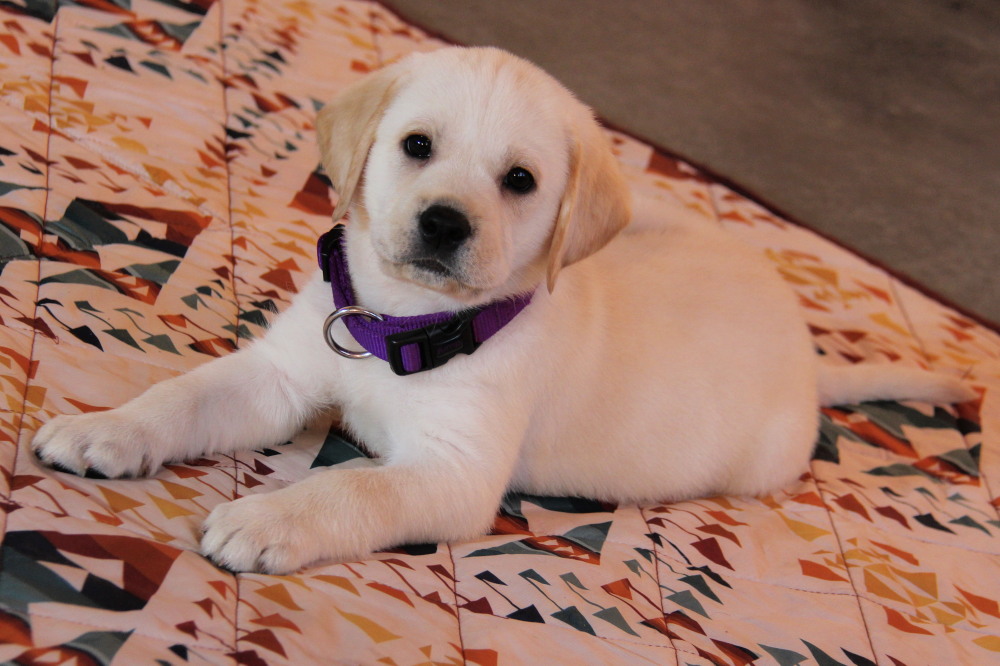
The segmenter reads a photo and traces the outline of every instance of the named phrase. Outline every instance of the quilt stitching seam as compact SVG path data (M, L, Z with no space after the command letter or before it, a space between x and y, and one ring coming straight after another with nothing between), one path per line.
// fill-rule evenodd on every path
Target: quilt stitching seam
M240 307L236 286L236 275L237 265L235 241L235 231L233 227L232 170L227 148L224 142L223 146L226 175L228 216L222 221L228 225L230 234L230 255L232 259L231 281L235 310L234 331L236 348L240 348L238 331ZM239 662L237 656L240 646L240 625L242 602L242 580L239 574L232 575L234 594L233 619L233 638L231 658L235 664ZM225 2L218 2L219 19L218 48L223 82L227 79L229 71L226 44L226 25ZM224 138L229 119L229 89L223 84L221 97L222 107L222 128ZM227 456L232 461L233 493L232 499L235 500L239 495L240 488L238 462L235 452Z
M829 507L828 497L830 493L820 487L813 469L816 461L810 461L811 481L816 491L823 500L824 507L839 549L838 555L844 560L848 581L853 592L851 595L855 600L861 622L869 648L871 654L877 659L877 653L869 624L861 603L862 597L859 593L848 560L844 551L844 544L832 512Z
M664 622L664 627L666 631L666 616L662 592L663 586L663 580L661 576L660 565L660 556L658 550L659 547L655 539L651 539L652 542L653 562L655 574L655 580L657 587L657 598L660 615ZM669 647L674 648L679 666L679 657L680 649L677 647L669 633L664 633ZM639 506L639 514L644 524L648 527L649 523L646 514L646 508ZM611 543L618 543L616 540Z
M445 546L448 551L450 561L452 565L452 578L450 587L453 595L456 620L459 642L459 646L463 663L468 664L465 654L464 634L462 625L461 610L459 607L457 589L458 583L457 568L453 550L450 543L446 543Z
M47 212L50 192L51 164L52 114L52 104L56 55L56 49L58 40L59 18L58 12L53 19L51 47L52 56L49 63L49 82L47 104L48 130L46 134L46 155L45 196L42 210L40 214L42 221L41 233L44 234L45 217ZM17 466L17 452L24 449L20 446L24 441L24 427L26 411L28 389L31 382L31 369L34 362L38 330L33 327L28 355L28 369L26 370L24 388L21 398L21 405L15 453L11 466L11 472L13 476ZM36 288L32 316L32 320L37 319L39 306L41 283L41 259L36 258ZM13 495L13 488L8 487L6 495L7 500ZM6 535L6 522L3 527Z

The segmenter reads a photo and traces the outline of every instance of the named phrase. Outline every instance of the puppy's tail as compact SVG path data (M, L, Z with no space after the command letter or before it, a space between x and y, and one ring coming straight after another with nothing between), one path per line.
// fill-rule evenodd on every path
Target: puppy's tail
M819 399L821 406L851 404L871 400L912 400L942 404L964 402L979 397L976 392L956 378L919 369L886 364L864 364L848 366L831 366L820 363L819 380Z

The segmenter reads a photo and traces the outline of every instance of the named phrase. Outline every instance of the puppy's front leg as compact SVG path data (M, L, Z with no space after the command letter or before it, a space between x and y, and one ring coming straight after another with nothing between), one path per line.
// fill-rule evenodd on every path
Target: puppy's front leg
M322 340L321 327L323 312L314 306L310 297L317 289L311 284L262 340L241 351L203 365L193 371L156 385L119 408L104 412L53 418L38 431L31 444L40 461L81 474L91 469L111 478L152 473L164 462L273 444L289 438L312 413L330 402L338 374L333 355Z
M202 553L232 571L255 571L283 574L320 560L348 561L362 558L377 550L406 543L446 542L471 538L485 533L491 525L508 481L517 444L503 452L496 437L503 437L503 428L487 434L486 448L496 447L490 453L477 448L485 442L465 440L452 445L448 434L435 434L432 447L423 447L418 456L389 462L381 467L346 470L326 470L275 492L250 496L216 507L203 525Z

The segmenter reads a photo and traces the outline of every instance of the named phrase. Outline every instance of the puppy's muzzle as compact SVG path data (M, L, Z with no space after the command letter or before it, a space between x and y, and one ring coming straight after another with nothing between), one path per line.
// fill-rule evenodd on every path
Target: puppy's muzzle
M468 219L464 213L446 205L435 204L424 210L418 218L419 241L426 257L442 260L450 258L455 252L472 234L472 229Z

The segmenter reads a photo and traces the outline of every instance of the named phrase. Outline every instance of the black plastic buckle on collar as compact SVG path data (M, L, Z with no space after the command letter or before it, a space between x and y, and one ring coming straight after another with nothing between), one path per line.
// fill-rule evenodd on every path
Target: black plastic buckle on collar
M321 237L319 246L320 262L320 266L324 282L330 282L330 257L336 244L340 242L346 227L342 224L337 224L328 232Z
M448 321L414 330L393 334L385 338L389 365L397 375L404 376L431 369L441 366L459 353L472 354L482 344L475 340L472 322L481 309L473 308L458 313ZM417 345L420 353L421 366L414 370L408 370L404 367L402 349L410 345Z

